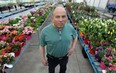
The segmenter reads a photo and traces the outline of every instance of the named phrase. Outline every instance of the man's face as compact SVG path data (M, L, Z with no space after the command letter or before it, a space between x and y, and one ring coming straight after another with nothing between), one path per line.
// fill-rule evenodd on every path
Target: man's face
M54 12L52 19L52 20L54 24L57 28L63 28L64 24L66 23L67 17L66 12L61 10L56 10L58 11Z

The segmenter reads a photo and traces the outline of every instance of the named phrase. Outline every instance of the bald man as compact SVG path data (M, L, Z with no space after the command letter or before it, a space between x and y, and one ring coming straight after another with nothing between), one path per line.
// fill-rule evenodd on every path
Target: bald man
M59 73L66 73L67 65L69 56L71 55L74 50L77 40L77 35L76 31L71 24L67 23L66 24L67 19L67 15L65 10L62 6L58 6L58 8L57 6L53 12L52 19L52 23L50 24L44 28L43 29L41 32L41 34L39 40L39 46L41 58L41 60L43 64L43 65L48 66L49 73L55 73L55 69L58 64L60 66L60 70ZM47 55L47 60L46 58ZM46 52L45 50L46 48Z

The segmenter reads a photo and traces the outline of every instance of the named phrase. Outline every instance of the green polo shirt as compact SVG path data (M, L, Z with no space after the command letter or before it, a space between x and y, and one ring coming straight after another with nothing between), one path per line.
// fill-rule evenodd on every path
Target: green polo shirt
M62 30L58 30L53 24L51 24L49 25L44 28L43 29L41 32L41 34L39 40L39 45L43 46L47 46L46 47L47 54L51 55L55 57L61 57L65 56L70 48L72 40L75 38L76 38L77 34L75 29L74 28L71 24L65 24Z

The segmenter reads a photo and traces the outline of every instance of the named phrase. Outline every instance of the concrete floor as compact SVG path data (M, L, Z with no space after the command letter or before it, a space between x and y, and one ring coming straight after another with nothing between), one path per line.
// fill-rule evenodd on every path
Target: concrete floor
M48 73L48 69L47 71L48 67L47 66L43 66L43 65L40 60L39 47L38 49L39 44L38 46L39 39L38 41L39 35L39 31L35 31L37 32L32 35L32 39L29 41L27 41L27 43L23 50L21 54L17 59L16 57L16 61L13 68L11 69L6 69L6 72L9 73ZM74 52L73 53L69 58L68 67L67 65L68 70L67 68L67 73L94 73L93 68L92 70L91 64L90 64L88 59L84 58L81 51L82 49L81 45L79 41L77 41L76 47ZM21 15L24 14L22 15L29 13L29 11L27 11L25 12L23 12L13 16L11 16L11 18L14 17L19 16L21 13ZM51 20L48 18L44 24L48 24L51 23ZM57 66L56 71L56 73L59 73L59 66ZM6 17L5 19L1 19L3 20L7 19ZM49 18L51 16L50 14ZM44 26L45 25L41 26L44 27Z

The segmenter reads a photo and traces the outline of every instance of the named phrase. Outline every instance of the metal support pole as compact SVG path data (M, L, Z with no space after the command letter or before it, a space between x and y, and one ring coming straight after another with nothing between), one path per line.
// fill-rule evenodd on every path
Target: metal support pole
M94 7L95 0L94 0L93 5Z
M101 0L100 0L98 5L98 9L101 2Z
M91 1L91 0L88 2L90 3ZM89 5L90 5L90 4L89 3Z

